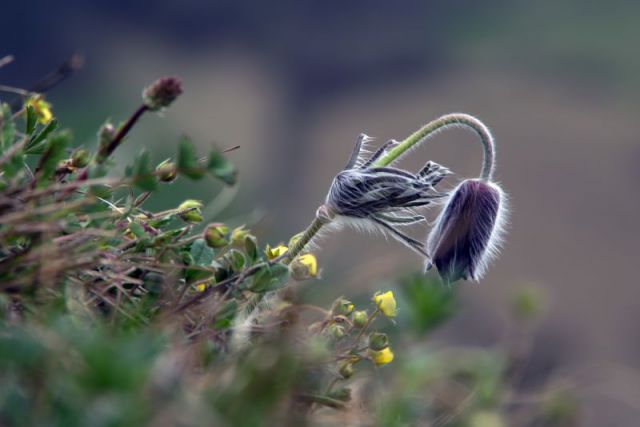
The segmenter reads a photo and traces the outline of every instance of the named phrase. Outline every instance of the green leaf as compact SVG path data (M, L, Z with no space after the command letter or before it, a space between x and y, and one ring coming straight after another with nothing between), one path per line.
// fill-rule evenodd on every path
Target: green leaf
M141 238L146 237L147 233L142 225L135 222L131 222L128 227L131 232L138 238Z
M190 254L193 260L193 265L210 267L214 258L214 252L212 248L208 247L203 239L197 239L191 244Z
M199 165L197 153L191 141L188 137L181 137L179 144L179 148L177 162L179 172L192 179L199 179L203 177L206 171Z
M226 329L230 328L235 317L237 312L238 306L237 300L231 299L233 300L226 301L215 315L215 329Z
M224 256L225 260L228 262L229 266L234 272L240 272L247 262L243 253L236 249L230 249Z
M284 285L288 277L288 267L283 264L278 263L271 266L267 265L263 267L252 277L248 287L249 290L256 293L262 293L278 289Z
M61 132L54 135L50 138L48 140L47 146L44 153L40 159L38 170L39 182L47 181L53 176L59 163L65 156L65 150L70 141L70 132Z
M42 143L53 131L57 129L58 125L59 124L57 120L53 119L39 132L31 136L25 150L25 154L42 154L44 150Z
M25 133L29 136L31 136L35 129L37 121L37 117L34 108L31 106L27 106L26 109L26 129Z
M219 151L214 149L210 152L207 166L207 170L215 177L219 178L228 185L234 185L236 182L237 172L233 164L226 159Z
M135 185L144 191L153 191L157 189L158 185L151 163L149 151L143 150L136 159L132 169L133 183Z
M257 261L259 257L259 252L257 246L257 241L255 237L250 235L246 235L244 243L245 251L251 263L253 263Z
M416 273L401 280L400 287L404 302L400 305L406 308L399 313L408 317L416 332L423 334L428 332L450 317L454 313L456 306L455 294L452 288L445 286L439 281L430 278L421 273Z

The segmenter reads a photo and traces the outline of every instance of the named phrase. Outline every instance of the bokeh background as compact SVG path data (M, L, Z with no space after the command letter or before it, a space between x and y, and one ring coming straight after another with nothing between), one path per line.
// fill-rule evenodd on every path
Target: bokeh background
M164 118L146 117L116 158L123 162L143 145L152 148L156 161L172 155L177 137L186 132L203 148L214 142L218 147L242 146L229 155L242 173L239 187L228 191L213 183L176 183L182 195L212 201L205 212L211 218L251 226L262 239L277 243L305 227L322 201L333 175L343 166L360 131L378 138L379 144L390 138L400 139L442 113L457 111L475 114L491 126L498 143L498 178L511 197L511 226L502 256L481 284L459 283L462 301L458 316L431 338L436 344L495 346L509 330L509 301L520 286L538 286L545 294L546 312L536 329L529 376L532 382L550 375L569 376L579 383L584 423L589 426L636 425L640 407L640 287L637 280L640 161L638 118L640 107L640 3L633 1L450 1L252 2L187 0L146 2L73 0L55 4L48 2L6 2L0 21L0 55L13 54L16 61L0 70L0 82L26 88L76 51L86 56L85 68L47 95L63 123L75 129L78 143L94 141L96 130L105 119L122 120L139 104L140 89L160 75L181 75L186 92ZM398 244L349 231L325 237L319 257L324 268L323 279L314 283L313 298L326 299L340 291L353 299L420 267L420 260ZM478 173L482 153L473 135L459 129L438 136L407 159L404 166L415 169L430 159L448 166L458 174L447 185ZM155 206L170 207L179 201L168 193L151 201Z

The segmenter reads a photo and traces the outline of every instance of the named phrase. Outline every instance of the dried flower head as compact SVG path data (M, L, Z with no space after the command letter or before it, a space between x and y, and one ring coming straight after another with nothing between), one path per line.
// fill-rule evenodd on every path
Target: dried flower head
M427 270L434 264L445 282L452 282L462 279L480 280L488 264L498 251L505 220L505 195L497 184L481 179L469 179L462 182L452 193L446 205L440 214L427 240L427 250L432 259L427 265Z
M182 94L182 84L179 78L173 77L165 77L157 80L153 83L145 88L143 92L143 100L146 107L152 111L157 111L169 106L178 96Z
M390 235L421 255L427 256L423 244L400 231L397 227L417 223L425 220L424 216L415 214L414 208L424 207L447 195L434 190L435 186L450 173L448 169L430 161L416 174L398 168L373 166L375 161L398 143L392 140L387 142L365 161L363 154L363 145L370 139L362 133L358 139L350 159L344 170L334 178L324 205L319 210L319 215L332 220L339 220L360 228L377 230Z

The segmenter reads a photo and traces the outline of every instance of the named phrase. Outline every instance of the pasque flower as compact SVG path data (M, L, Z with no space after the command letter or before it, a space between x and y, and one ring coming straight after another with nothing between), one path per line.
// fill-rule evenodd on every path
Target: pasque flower
M503 232L506 215L506 195L492 179L495 162L495 144L490 132L482 123L474 119L476 128L484 145L484 162L481 176L477 179L468 179L459 184L450 195L427 239L427 251L432 260L426 263L426 270L435 265L442 278L448 283L463 279L479 280L484 273L491 259L497 255Z
M398 168L373 166L375 161L398 143L392 140L383 145L368 160L363 157L363 145L370 140L366 135L360 134L347 166L334 178L324 205L320 209L318 213L332 220L338 220L366 229L376 229L389 234L421 255L426 256L426 251L422 243L398 230L397 226L413 224L425 220L424 216L416 214L412 209L429 205L435 200L444 197L445 193L436 192L434 188L440 181L450 173L448 169L430 161L416 174Z

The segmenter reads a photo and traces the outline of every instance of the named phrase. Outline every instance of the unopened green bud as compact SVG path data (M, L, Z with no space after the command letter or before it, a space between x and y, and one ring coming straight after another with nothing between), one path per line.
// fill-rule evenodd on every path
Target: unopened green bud
M364 311L355 311L353 314L353 323L354 327L359 329L364 328L368 321L368 314L367 312L363 310Z
M389 341L387 335L383 333L373 332L369 337L369 348L376 351L380 351L389 346Z
M158 178L161 182L171 182L175 180L177 176L177 168L175 164L168 159L161 163L156 167L156 171Z
M89 153L86 149L82 148L78 148L74 150L71 156L71 166L75 168L83 168L89 164L90 158Z
M229 228L224 224L219 223L215 223L207 226L204 232L204 239L208 246L212 248L218 248L223 247L228 245L227 235L229 232Z
M98 132L98 150L99 156L106 156L106 151L108 147L114 139L116 134L116 130L114 126L109 121L101 126Z
M189 199L180 204L178 208L178 214L184 221L196 223L200 222L204 219L201 214L202 203L197 200Z
M182 84L179 78L173 77L165 77L157 80L153 83L145 88L143 92L143 100L146 107L152 111L157 111L170 105L182 92Z
M347 316L352 313L354 308L354 304L350 301L341 297L336 299L332 305L332 313L335 315L340 315Z
M353 376L354 372L354 368L353 364L349 361L345 361L340 364L339 369L339 374L345 379L351 378Z
M340 325L334 324L330 324L326 329L326 334L336 339L340 339L344 337L345 335L344 327Z

